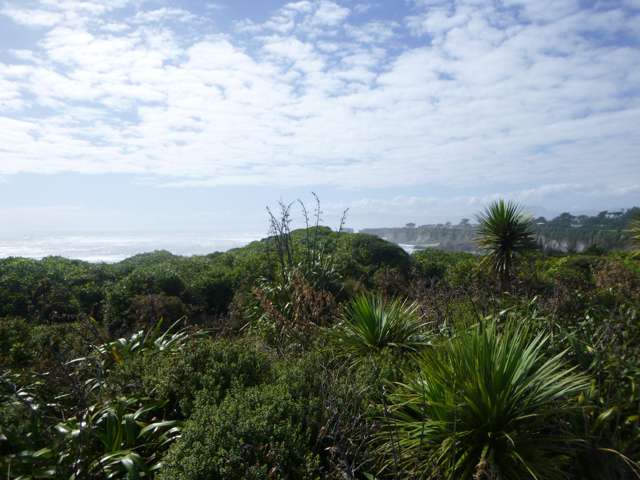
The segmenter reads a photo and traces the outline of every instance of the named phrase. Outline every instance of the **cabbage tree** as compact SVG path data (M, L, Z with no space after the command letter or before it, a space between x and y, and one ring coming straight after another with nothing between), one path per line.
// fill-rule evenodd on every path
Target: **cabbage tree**
M521 206L514 202L500 199L492 203L482 212L477 217L478 222L477 243L486 255L484 262L489 264L500 280L502 288L506 286L512 274L515 261L520 255L535 248L536 243L532 225L531 217L525 214Z

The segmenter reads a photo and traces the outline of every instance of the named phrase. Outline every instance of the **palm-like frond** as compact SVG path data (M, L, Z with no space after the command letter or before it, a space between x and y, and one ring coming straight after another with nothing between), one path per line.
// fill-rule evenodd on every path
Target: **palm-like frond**
M540 334L534 337L521 327L507 326L501 334L493 323L485 328L475 328L447 341L444 345L426 350L419 359L419 370L391 396L392 420L383 449L397 448L407 470L418 477L457 479L483 478L553 479L563 477L563 456L574 444L562 421L572 398L587 385L586 377L565 366L561 355L546 359L543 354L547 336Z
M386 301L381 297L373 295L361 295L350 302L343 317L343 320L335 332L337 339L345 350L353 353L362 354L372 353L387 348L392 348L406 350L416 350L426 343L425 330L417 304L399 300Z
M479 225L477 239L477 243L487 254L487 259L496 273L504 279L510 275L514 258L519 254L535 247L535 240L530 217L524 213L522 207L512 201L497 200L489 205L477 218Z

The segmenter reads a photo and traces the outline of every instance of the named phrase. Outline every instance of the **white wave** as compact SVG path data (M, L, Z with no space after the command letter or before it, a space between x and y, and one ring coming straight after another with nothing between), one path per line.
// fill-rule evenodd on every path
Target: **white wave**
M92 262L117 262L134 255L155 250L166 250L179 255L202 255L218 251L223 251L245 245L261 237L260 235L220 235L204 233L180 233L136 234L100 234L82 235L76 234L32 235L15 238L0 238L0 258L13 257L22 257L40 259L49 256L59 256Z

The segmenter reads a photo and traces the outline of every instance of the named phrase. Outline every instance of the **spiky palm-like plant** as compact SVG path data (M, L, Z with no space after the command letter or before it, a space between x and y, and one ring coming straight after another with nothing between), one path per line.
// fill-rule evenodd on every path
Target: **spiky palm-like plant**
M588 383L587 378L564 365L562 354L549 358L545 358L544 351L548 337L542 334L534 336L522 327L507 325L501 333L493 322L485 327L475 327L447 341L442 345L425 350L419 360L419 371L413 375L390 396L391 419L382 448L404 468L407 474L420 478L472 479L548 479L563 478L566 455L576 445L562 417L571 410L572 400Z
M414 351L426 343L425 332L425 325L422 321L418 305L414 303L398 300L387 301L380 296L372 295L361 295L350 302L346 309L342 322L335 331L335 335L342 348L349 352L359 354L373 353L387 348Z
M536 244L530 217L525 214L521 206L511 201L505 201L501 199L492 203L481 213L476 217L479 223L477 240L478 244L487 254L485 260L497 274L504 289L512 273L514 261L518 255L533 249Z

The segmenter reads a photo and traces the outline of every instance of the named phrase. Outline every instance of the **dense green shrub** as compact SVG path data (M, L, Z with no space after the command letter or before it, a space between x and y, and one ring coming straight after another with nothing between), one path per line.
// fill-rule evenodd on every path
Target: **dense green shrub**
M369 274L382 267L389 267L397 269L402 275L408 275L410 268L410 256L403 249L396 245L381 239L372 235L360 234L349 238L350 242L351 252L350 258L355 264L360 266L360 270L365 274Z
M640 461L640 393L638 389L640 382L640 309L638 305L623 304L607 310L598 305L573 324L563 326L560 332L563 341L559 348L567 346L574 362L592 374L593 382L583 401L583 416L577 424L586 442L586 448L576 459L577 478L594 479L621 479L632 478L633 462ZM635 471L640 474L640 468L636 466Z
M159 264L151 267L141 268L134 270L107 290L105 312L105 321L110 330L116 333L122 333L129 329L135 328L140 323L153 325L162 315L169 314L182 316L186 310L181 301L181 296L185 294L186 286L184 281L180 275L171 265ZM169 323L178 319L176 318L168 318ZM139 315L149 315L150 317L143 318Z
M545 273L548 279L555 283L556 282L571 288L586 288L594 286L593 272L599 262L601 262L601 258L592 256L582 255L573 255L556 258L550 261Z
M161 478L305 478L323 478L332 479L351 478L379 468L379 460L369 445L372 437L379 427L378 417L382 414L379 406L387 381L398 380L403 364L387 354L372 356L357 364L343 361L336 352L315 350L301 356L275 361L271 376L264 377L264 383L249 388L236 385L218 405L209 397L200 395L193 413L186 423L182 439L171 448Z
M285 384L292 397L302 399L311 410L312 414L307 421L312 423L315 440L312 451L318 455L320 468L318 477L328 479L361 478L364 473L379 470L380 460L371 447L371 439L379 430L380 424L379 419L383 413L381 405L385 390L390 382L402 380L402 374L410 365L408 357L397 356L391 351L377 352L355 363L342 355L340 351L327 347L307 353L301 357L287 358L276 363L278 383Z
M34 348L32 336L32 329L24 319L20 318L0 318L0 367L24 367L27 363L33 359L34 352Z
M627 480L640 459L640 366L640 259L628 253L549 255L537 251L522 256L508 293L499 291L492 275L480 266L481 256L426 250L408 256L401 248L376 238L322 228L289 232L293 255L280 264L275 236L229 252L186 258L162 252L140 255L114 265L96 265L56 258L42 260L0 259L0 376L0 470L4 475L10 462L12 472L66 478L78 467L82 475L98 478L107 471L114 479L142 473L149 477L177 433L175 421L187 420L184 437L172 445L162 478L403 478L431 474L436 477L465 478L465 468L486 479L512 468L503 478L528 478L511 461L516 453L535 471L542 463L575 479ZM592 375L591 387L580 395L535 404L527 401L544 391L561 388L567 377L558 374L542 389L538 373L545 361L567 350L563 359ZM420 306L420 317L383 302L353 323L352 298L374 292L387 300L401 294ZM515 320L527 330L551 332L549 341L521 340L518 348L505 348L503 326ZM490 315L500 320L486 331L466 329ZM161 333L170 321L186 314L185 329ZM336 342L324 333L335 329L348 338ZM508 375L513 361L521 367L522 376ZM423 326L428 321L430 345L425 346ZM395 329L393 318L414 318ZM194 323L211 329L195 335ZM145 431L140 430L159 421L170 422ZM341 327L333 324L346 311ZM524 350L534 348L533 362ZM542 478L554 477L543 468Z
M423 278L431 282L448 281L452 281L457 276L453 269L459 269L460 265L465 269L470 268L474 260L479 258L469 253L461 252L448 252L431 248L415 252L412 256L415 265L416 275L419 278Z
M160 255L161 262L156 264L152 263L153 257L144 257L141 266L128 265L126 276L107 288L104 315L107 326L115 333L122 333L129 329L152 324L163 316L169 324L184 315L210 320L226 312L233 297L237 274L233 268L226 269L215 263L221 261L220 257L202 257L186 258Z
M54 408L44 400L46 394L42 380L35 375L13 373L5 371L0 371L0 472L10 478L15 478L22 474L32 475L37 478L51 478L54 471L47 455L39 450L51 443L53 439L50 419Z
M270 358L267 354L258 350L256 346L246 341L212 340L203 338L191 343L181 350L151 358L146 370L143 374L144 387L157 398L167 402L169 407L182 417L188 417L193 411L195 401L199 396L204 401L213 405L219 404L230 390L236 387L246 387L268 382L273 378Z
M35 323L58 322L66 322L76 320L81 313L98 317L105 287L111 281L112 276L107 267L74 260L63 259L58 257L49 257L40 261L18 258L0 259L0 316L21 316Z
M317 478L319 469L318 456L310 449L315 440L313 429L309 424L309 417L317 406L309 403L307 399L297 399L292 396L286 385L279 383L262 385L240 390L233 390L218 406L203 401L185 425L182 437L170 450L159 478L175 480L207 480L236 478L249 479L298 479Z
M197 304L202 306L202 310L210 314L215 315L224 313L227 309L233 297L235 288L235 281L231 274L221 269L210 269L205 272L194 279L192 284L193 294Z
M86 325L78 323L72 323L45 325L33 325L20 318L0 318L0 367L7 367L23 369L35 366L39 369L50 369L52 363L63 363L86 353L95 337L87 329Z

